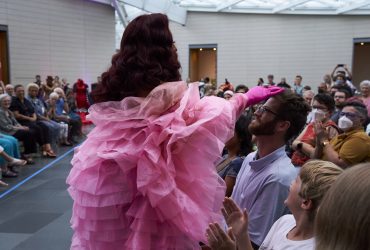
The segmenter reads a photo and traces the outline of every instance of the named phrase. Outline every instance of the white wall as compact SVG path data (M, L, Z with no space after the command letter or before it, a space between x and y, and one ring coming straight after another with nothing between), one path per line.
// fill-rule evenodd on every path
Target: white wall
M303 77L303 84L310 85L316 87L325 73L330 73L336 64L348 64L351 68L352 60L353 38L370 37L370 16L319 16L297 15L264 15L242 14L212 13L189 12L186 27L171 22L171 27L179 54L180 61L182 66L182 76L185 80L188 76L188 58L189 44L217 44L217 79L219 84L226 78L234 84L246 84L251 87L256 84L258 77L263 77L266 82L267 75L271 73L275 75L275 82L279 82L281 77L287 77L287 81L292 84L295 76L300 73Z
M8 25L9 48L11 83L16 84L26 84L34 79L35 74L40 74L43 80L49 75L65 77L72 83L78 78L83 78L87 83L95 82L97 77L110 65L110 61L115 49L115 23L114 10L111 6L101 4L86 0L0 0L0 25Z

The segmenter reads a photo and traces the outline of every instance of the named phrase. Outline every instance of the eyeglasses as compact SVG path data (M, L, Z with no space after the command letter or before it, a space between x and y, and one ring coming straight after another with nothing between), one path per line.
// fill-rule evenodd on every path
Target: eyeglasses
M324 111L328 109L326 107L318 106L312 106L313 109L323 110Z
M269 109L265 106L260 106L256 109L256 113L258 113L262 114L266 112L268 112L275 115L275 116L279 116L278 114L273 111Z
M345 96L334 96L334 99L345 99Z
M340 118L341 117L345 116L351 119L352 118L353 119L359 116L358 115L357 113L345 112L341 112L340 114Z

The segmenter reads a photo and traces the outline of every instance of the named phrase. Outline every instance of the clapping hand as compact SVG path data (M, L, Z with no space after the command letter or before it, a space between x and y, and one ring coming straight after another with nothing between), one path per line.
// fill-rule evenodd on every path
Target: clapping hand
M232 231L236 238L237 239L245 237L247 235L248 223L248 215L246 210L242 211L241 210L238 206L231 198L225 197L223 204L224 208L221 210L224 217L228 226L232 228Z
M206 234L209 245L210 246L212 250L236 250L236 245L235 238L230 227L228 231L227 235L223 230L218 223L210 223L209 226L206 231L207 232Z

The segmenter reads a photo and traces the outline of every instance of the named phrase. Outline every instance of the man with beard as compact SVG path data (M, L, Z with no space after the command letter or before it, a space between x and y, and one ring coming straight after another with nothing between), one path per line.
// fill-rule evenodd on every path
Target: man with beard
M280 217L288 213L288 209L284 206L284 201L288 194L291 182L296 178L297 170L292 164L290 159L285 152L285 146L287 142L301 131L306 122L307 113L310 111L310 107L301 96L296 95L289 90L285 90L284 92L268 99L266 103L259 107L254 114L255 117L248 127L250 132L255 136L258 150L248 155L245 159L238 175L232 195L232 199L242 208L247 210L249 214L249 222L248 231L254 248L258 249L274 222Z
M335 92L333 97L335 102L335 110L332 115L331 118L331 120L338 124L338 121L340 117L340 114L344 105L346 104L347 99L351 97L351 95L349 91L347 89L343 88L338 88Z

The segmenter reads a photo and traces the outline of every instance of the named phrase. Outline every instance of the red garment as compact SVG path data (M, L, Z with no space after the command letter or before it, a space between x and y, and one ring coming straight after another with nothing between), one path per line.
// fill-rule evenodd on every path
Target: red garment
M74 92L76 95L76 99L77 109L88 109L90 105L89 106L88 98L87 93L88 95L88 85L83 82L83 80L79 79L78 80L75 84L74 88Z
M304 143L306 143L314 147L315 147L316 143L315 141L316 137L316 135L314 129L314 123L312 122L307 125L307 128L305 132L300 141ZM301 166L311 158L302 153L298 151L294 151L294 152L291 158L292 162L293 165L297 166ZM324 124L324 128L333 127L337 129L337 127L336 123L331 120L328 121L328 122Z

